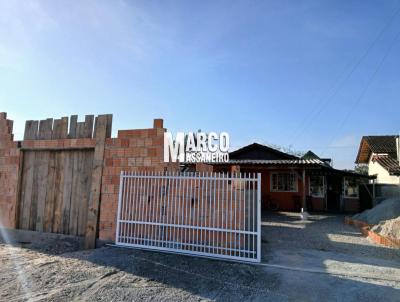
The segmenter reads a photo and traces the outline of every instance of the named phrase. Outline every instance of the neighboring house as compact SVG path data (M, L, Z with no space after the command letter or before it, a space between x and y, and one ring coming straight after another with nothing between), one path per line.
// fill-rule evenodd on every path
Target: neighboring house
M232 172L253 173L261 173L261 187L262 206L264 210L273 209L292 211L300 211L302 206L312 211L337 211L356 212L360 210L359 189L359 184L368 182L368 176L358 174L353 172L334 169L330 164L331 159L321 159L314 153L309 151L302 157L291 155L261 144L254 143L230 153L230 159L228 163L211 163L214 172Z
M399 136L391 135L386 135L384 136L363 136L361 140L356 162L358 164L364 164L368 165L368 175L376 175L376 184L393 184L400 185L400 169L399 158L400 160Z

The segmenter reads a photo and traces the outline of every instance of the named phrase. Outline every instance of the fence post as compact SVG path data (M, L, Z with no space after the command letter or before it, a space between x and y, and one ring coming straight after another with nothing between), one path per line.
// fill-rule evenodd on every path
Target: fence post
M257 258L258 262L261 262L261 173L257 173L257 242Z
M92 180L89 199L87 215L85 238L85 244L84 242L85 249L91 249L96 247L96 242L99 219L100 202L101 194L101 184L102 180L104 159L105 145L105 141L107 137L107 131L109 122L111 119L109 115L99 115L96 119L96 123L94 133L94 137L96 141L93 161Z
M119 238L120 220L121 207L122 197L122 190L123 184L124 172L122 171L121 170L120 175L119 193L118 200L117 218L116 221L117 222L116 229L116 239L115 241L117 245L119 242Z

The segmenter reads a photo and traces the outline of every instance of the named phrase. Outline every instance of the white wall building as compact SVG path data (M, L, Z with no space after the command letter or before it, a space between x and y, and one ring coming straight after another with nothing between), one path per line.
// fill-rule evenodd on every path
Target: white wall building
M399 136L391 135L384 136L364 136L361 141L356 161L357 164L364 164L368 165L368 175L377 175L376 183L381 184L393 184L400 185L400 145Z

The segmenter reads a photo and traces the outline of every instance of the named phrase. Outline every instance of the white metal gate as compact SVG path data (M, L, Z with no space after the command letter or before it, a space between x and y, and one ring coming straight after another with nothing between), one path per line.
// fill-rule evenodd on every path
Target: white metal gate
M143 173L121 172L116 233L116 244L122 246L133 247L203 256L254 262L261 262L261 175L253 173L224 174L220 173Z

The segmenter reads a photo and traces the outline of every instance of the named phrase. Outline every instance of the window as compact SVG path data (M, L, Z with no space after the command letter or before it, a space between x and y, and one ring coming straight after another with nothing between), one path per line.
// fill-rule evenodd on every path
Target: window
M296 173L271 173L271 191L286 192L297 192L297 180Z
M311 175L310 178L310 187L309 192L310 190L310 195L314 197L324 197L325 193L324 186L324 176L319 176Z
M344 181L344 196L347 197L354 198L358 198L359 195L358 184L353 178L346 178L345 176Z

